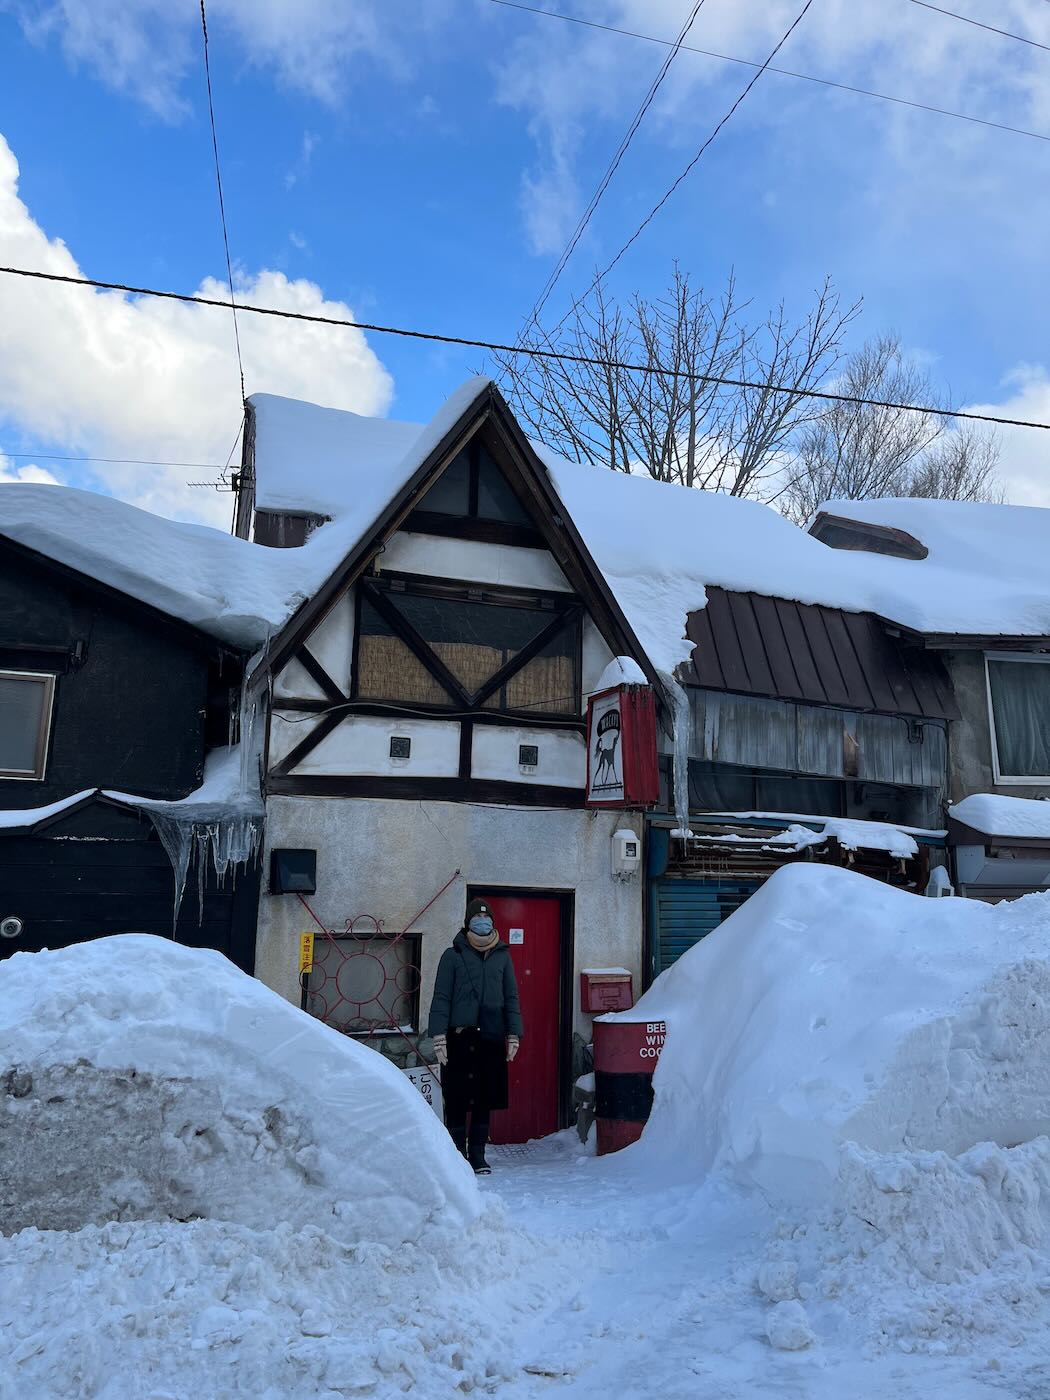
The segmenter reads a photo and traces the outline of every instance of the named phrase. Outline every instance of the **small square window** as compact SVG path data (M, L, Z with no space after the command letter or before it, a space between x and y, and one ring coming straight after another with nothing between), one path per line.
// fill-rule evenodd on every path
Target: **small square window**
M519 746L519 765L523 767L534 767L538 765L538 746L524 744Z
M406 736L393 736L390 738L389 755L391 759L408 759L411 754L411 738Z
M0 673L0 777L36 780L44 779L49 734L51 725L55 680L52 674L6 671Z

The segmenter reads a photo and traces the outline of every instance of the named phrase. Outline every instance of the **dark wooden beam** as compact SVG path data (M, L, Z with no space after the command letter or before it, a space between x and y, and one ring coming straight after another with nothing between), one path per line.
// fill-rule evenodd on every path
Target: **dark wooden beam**
M438 800L561 808L584 808L585 789L482 779L355 776L284 774L276 771L266 780L268 794L313 797L406 800Z
M364 596L400 638L414 653L422 665L465 710L471 707L471 696L441 659L429 646L426 641L390 601L388 595L369 581L362 579L361 588ZM355 663L354 687L356 692L357 680Z
M305 645L297 651L295 659L299 661L316 684L321 688L328 700L336 702L344 702L349 698L345 693L334 681Z
M552 641L567 627L574 622L579 625L581 612L577 609L568 609L556 618L534 638L503 665L471 698L473 705L480 706L535 657L548 643ZM579 684L579 673L577 673L577 687Z

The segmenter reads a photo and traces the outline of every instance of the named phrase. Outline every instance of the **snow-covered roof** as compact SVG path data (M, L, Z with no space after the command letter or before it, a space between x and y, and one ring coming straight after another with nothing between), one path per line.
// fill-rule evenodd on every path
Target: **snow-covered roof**
M170 521L101 494L55 485L8 483L0 486L0 535L54 560L231 644L252 648L262 643L325 578L338 562L338 547L327 549L328 539L298 551L283 551L257 546L210 527Z
M270 394L255 394L249 400L255 414L255 508L283 512L305 512L326 516L342 514L356 495L360 466L367 464L371 472L384 480L393 474L423 430L423 425L369 417Z
M981 793L970 795L949 808L950 818L978 832L991 836L1050 840L1050 801L1009 797L993 794Z
M692 649L684 637L686 617L706 604L706 585L884 616L916 631L985 635L1050 635L1050 578L1042 564L1050 550L1050 510L917 501L829 503L828 511L907 529L930 548L923 562L831 548L764 504L718 493L704 492L570 462L534 442L554 486L653 663L669 673ZM491 382L475 377L457 391L424 430L269 396L257 396L256 460L258 500L319 510L362 531L405 483L438 440Z
M561 499L654 667L670 673L692 650L684 635L687 615L706 606L708 586L881 615L917 632L1013 636L1050 636L1050 511L1036 508L919 501L830 502L828 511L906 530L927 545L930 557L920 561L832 548L761 503L568 462L537 443L533 445ZM255 395L256 504L261 508L302 510L332 517L299 548L273 549L237 539L214 529L164 520L107 497L66 488L23 484L0 486L0 533L228 642L253 649L282 627L362 540L433 449L492 383L475 377L458 388L426 426L376 419L271 395Z

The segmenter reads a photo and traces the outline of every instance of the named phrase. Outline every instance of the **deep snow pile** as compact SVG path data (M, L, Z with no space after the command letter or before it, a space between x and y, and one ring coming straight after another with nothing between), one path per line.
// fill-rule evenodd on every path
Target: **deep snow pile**
M955 899L927 900L836 868L797 866L782 869L747 904L657 981L629 1017L668 1021L667 1041L655 1076L655 1110L636 1154L658 1170L705 1176L753 1190L784 1213L785 1223L755 1284L770 1303L770 1338L777 1347L803 1348L851 1312L873 1343L959 1351L980 1333L1007 1336L1047 1308L1050 1280L1050 895L994 906Z
M468 1229L428 1243L389 1248L378 1242L344 1246L313 1225L296 1230L283 1222L259 1231L222 1221L108 1223L68 1233L28 1230L0 1242L0 1273L10 1302L0 1316L0 1400L210 1400L240 1395L252 1400L384 1400L410 1393L432 1400L491 1390L521 1369L512 1330L548 1301L540 1277L554 1290L569 1287L574 1258L570 1244L533 1241L494 1208Z
M295 1229L315 1225L340 1243L370 1242L388 1246L440 1237L468 1226L481 1212L476 1183L434 1114L410 1082L383 1058L301 1013L215 952L191 949L148 935L123 935L52 952L15 955L0 965L0 1229L7 1233L33 1226L67 1230L114 1220L211 1218L263 1230L283 1221Z

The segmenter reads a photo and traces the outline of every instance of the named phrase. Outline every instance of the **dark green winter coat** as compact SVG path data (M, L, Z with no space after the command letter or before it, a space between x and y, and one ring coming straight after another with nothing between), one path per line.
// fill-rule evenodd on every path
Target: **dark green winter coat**
M431 1037L464 1028L478 1028L486 1039L502 1039L509 1035L521 1037L523 1032L517 985L508 945L500 941L487 955L478 954L471 945L465 930L461 930L440 959L430 1013L428 1030Z

